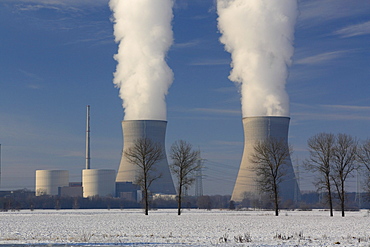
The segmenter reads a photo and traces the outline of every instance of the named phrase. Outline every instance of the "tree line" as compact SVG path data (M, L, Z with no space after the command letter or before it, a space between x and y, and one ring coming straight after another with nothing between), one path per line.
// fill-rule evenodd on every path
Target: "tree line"
M150 186L153 182L161 177L161 174L156 173L156 166L158 162L165 158L165 153L163 147L158 143L154 143L150 138L141 138L135 141L133 146L126 150L124 154L128 161L137 167L139 171L135 179L135 184L140 185L143 195L143 203L145 210L145 215L148 215L149 210L150 192ZM182 202L183 192L195 181L195 172L201 168L200 162L196 162L200 159L200 151L194 150L191 144L183 140L176 141L171 147L170 154L171 162L169 166L172 173L177 179L177 187L178 215L181 215Z
M25 189L8 192L0 192L0 211L12 211L30 209L28 210L49 209L56 209L54 210L64 209L137 209L143 208L141 203L123 198L105 197L99 197L97 196L88 198L63 196L35 196L35 192ZM183 195L182 200L182 210L198 209L213 210L263 210L274 211L274 207L270 199L266 197L261 200L255 202L245 199L238 205L230 201L231 195L216 195L192 196ZM323 192L312 191L302 194L300 201L296 203L292 201L281 202L280 209L289 210L294 210L309 211L313 209L327 209L327 204L325 200L327 194ZM177 209L178 201L174 198L152 198L150 202L150 210L163 209ZM346 193L346 210L359 210L360 207L357 192ZM364 199L361 203L361 208L370 208L370 201ZM336 203L334 203L335 210L340 210L340 208L336 207ZM365 198L364 192L360 197Z
M315 179L314 184L318 192L325 192L330 211L330 216L333 216L333 199L335 193L340 203L341 215L345 217L346 189L346 183L350 177L353 177L354 170L365 174L365 191L370 192L370 139L360 143L358 139L347 134L339 133L340 134L320 133L312 137L307 141L309 156L303 162L305 169L315 174ZM280 203L280 185L284 181L286 173L285 169L289 158L292 152L292 147L288 145L281 140L272 138L256 142L254 148L254 152L251 156L251 161L254 165L254 169L256 173L256 181L261 191L269 196L270 200L273 202L276 216L278 215Z
M190 143L182 140L176 141L170 148L170 170L177 179L177 195L176 200L157 199L151 202L150 191L150 186L155 180L160 178L161 174L156 173L156 166L160 160L164 159L165 154L162 146L146 138L137 140L133 146L125 151L124 155L130 162L138 167L138 171L135 183L140 186L143 194L144 213L148 215L150 207L177 208L177 214L181 214L182 207L211 209L216 208L223 208L236 209L235 203L230 200L230 196L211 196L193 197L185 196L184 192L195 181L195 174L201 167L199 150L195 150ZM317 189L317 194L325 193L331 216L333 216L333 200L335 195L339 200L342 216L345 217L345 207L348 194L345 190L345 186L349 177L353 176L354 171L363 171L366 177L365 190L370 193L370 139L360 143L358 139L346 134L336 134L320 133L307 140L309 155L303 162L305 168L315 174L315 185ZM254 152L250 158L256 173L255 179L262 194L264 202L248 202L244 201L240 204L260 208L273 209L277 216L280 208L292 209L299 207L292 202L280 202L280 185L284 181L286 173L285 168L293 149L282 140L270 138L255 143ZM12 196L0 198L0 202L5 210L12 208L53 208L57 209L64 208L138 208L140 204L119 198L80 198L42 197L27 196L28 199L16 200ZM306 206L313 203L307 201Z
M316 178L315 185L318 190L326 192L330 211L330 216L333 216L333 192L335 190L340 202L341 214L344 218L345 214L345 206L346 196L345 185L349 177L353 176L353 171L363 172L365 175L365 181L366 181L364 189L369 192L370 188L369 184L370 178L370 139L368 139L361 144L358 139L347 134L340 133L336 135L329 133L319 133L308 140L309 157L304 162L305 167L316 174Z

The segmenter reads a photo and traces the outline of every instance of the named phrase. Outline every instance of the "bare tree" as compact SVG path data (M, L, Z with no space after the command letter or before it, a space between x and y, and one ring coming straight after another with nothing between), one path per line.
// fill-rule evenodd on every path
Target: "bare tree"
M360 147L358 151L358 156L359 160L365 169L366 178L365 185L365 189L369 194L370 192L370 139L367 139Z
M333 154L332 171L331 176L337 190L341 206L342 217L346 216L344 210L345 208L345 182L350 175L351 175L354 170L358 169L357 157L358 141L350 135L344 134L337 134L336 139L335 146L333 150Z
M279 210L279 191L281 182L284 181L284 177L287 173L286 167L288 164L288 159L292 153L291 149L285 141L283 140L272 138L270 138L263 141L256 142L254 148L254 152L251 156L251 162L255 165L254 169L257 176L256 181L258 186L261 191L266 193L270 195L274 204L275 210L275 215L278 216Z
M335 143L335 138L334 134L323 133L319 133L308 140L308 147L310 155L304 162L306 169L312 171L318 175L315 185L318 190L319 191L323 190L327 192L330 211L330 216L333 217L333 202L332 193L331 170L331 165L333 157L333 151Z
M124 155L130 163L138 167L139 171L136 178L135 184L139 185L143 192L143 197L145 208L145 215L148 215L149 205L149 189L153 181L161 177L161 174L157 174L155 165L161 160L164 159L164 154L163 147L157 143L153 143L150 139L146 138L141 138L136 141L132 147L125 151Z
M171 156L172 162L170 168L172 172L177 178L178 182L177 181L178 193L178 215L181 215L181 205L182 201L183 189L185 189L193 183L195 179L194 173L201 168L200 162L196 162L199 160L200 152L198 151L192 150L192 145L183 140L179 140L174 143L171 147L170 158Z

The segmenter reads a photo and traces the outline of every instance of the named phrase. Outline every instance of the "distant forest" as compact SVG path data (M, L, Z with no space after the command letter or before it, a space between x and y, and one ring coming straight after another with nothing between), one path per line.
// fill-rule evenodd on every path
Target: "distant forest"
M5 211L44 209L119 209L142 208L141 203L123 198L105 197L94 197L88 198L76 197L44 196L35 196L34 192L25 189L6 192L0 192L0 210ZM268 198L261 198L257 201L250 201L246 199L237 204L230 200L231 195L214 195L210 196L206 195L197 197L193 196L185 196L183 199L183 210L195 208L212 210L213 209L247 210L260 209L270 210L274 208ZM310 192L302 194L300 199L296 202L290 201L281 202L281 209L296 210L328 209L324 193ZM368 194L347 193L346 210L370 209L370 203ZM151 210L165 208L177 208L177 201L174 199L162 198L158 198L150 202ZM335 205L335 209L339 210L339 201L334 199Z

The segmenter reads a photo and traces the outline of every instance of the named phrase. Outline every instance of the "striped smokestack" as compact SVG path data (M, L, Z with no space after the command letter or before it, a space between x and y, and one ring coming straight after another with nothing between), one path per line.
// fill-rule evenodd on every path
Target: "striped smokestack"
M85 169L90 169L90 105L87 105L86 123L86 153L85 158L86 156L86 162Z

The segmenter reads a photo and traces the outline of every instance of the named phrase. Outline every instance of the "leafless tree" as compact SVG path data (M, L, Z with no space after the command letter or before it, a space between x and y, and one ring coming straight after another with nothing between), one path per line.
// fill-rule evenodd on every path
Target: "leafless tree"
M273 138L269 138L262 141L256 142L254 148L254 152L251 156L251 162L255 165L254 169L257 175L256 180L258 186L261 191L266 193L270 195L274 204L275 210L275 215L278 216L279 210L279 191L281 182L284 181L284 177L287 173L286 167L288 164L288 159L291 155L292 151L288 144L283 140Z
M330 211L330 216L333 217L333 200L332 193L331 170L331 165L333 158L334 153L333 151L335 143L335 135L326 133L320 133L308 139L308 147L310 155L304 162L306 169L312 171L318 175L315 185L319 191L323 190L327 192Z
M365 188L368 193L370 193L370 139L367 139L360 147L358 151L358 157L359 161L363 166L365 169L366 179L365 184Z
M146 138L141 138L136 141L132 147L125 151L124 155L130 163L138 167L139 171L136 178L135 184L139 185L143 192L143 197L145 208L145 215L148 215L149 205L149 189L153 181L161 177L161 174L156 173L156 165L160 160L164 159L164 154L163 147L157 143L153 143L150 139Z
M185 189L193 183L195 179L194 173L199 170L201 166L200 162L196 162L199 160L200 152L193 149L191 144L183 140L179 140L174 143L171 147L170 158L171 156L172 162L170 168L172 172L177 178L178 182L177 181L178 193L178 215L181 215L181 205L182 201L183 189Z
M345 182L354 170L358 169L357 154L358 144L358 140L349 135L345 134L337 134L336 139L335 146L333 150L333 154L332 171L331 176L338 193L339 198L341 207L342 217L346 216L344 210L345 208Z

